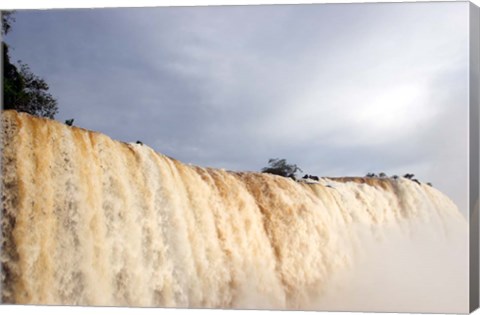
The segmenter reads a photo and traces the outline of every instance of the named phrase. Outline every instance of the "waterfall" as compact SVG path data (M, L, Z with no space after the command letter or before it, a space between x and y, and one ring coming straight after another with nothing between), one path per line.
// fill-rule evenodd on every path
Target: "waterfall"
M322 178L316 183L299 182L274 175L251 172L237 172L187 165L154 151L146 145L114 141L106 135L13 111L3 111L2 116L2 200L1 297L3 303L83 305L148 306L165 307L409 311L466 311L468 302L467 222L451 200L435 188L403 178Z

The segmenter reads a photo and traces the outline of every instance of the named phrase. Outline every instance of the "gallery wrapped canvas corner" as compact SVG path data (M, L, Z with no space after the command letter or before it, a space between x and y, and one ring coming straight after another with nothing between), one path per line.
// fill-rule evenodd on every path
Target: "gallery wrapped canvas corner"
M92 306L388 312L467 313L478 307L479 83L479 8L468 2L431 2L427 3L390 3L71 9L2 11L3 87L1 122L1 303L10 304Z

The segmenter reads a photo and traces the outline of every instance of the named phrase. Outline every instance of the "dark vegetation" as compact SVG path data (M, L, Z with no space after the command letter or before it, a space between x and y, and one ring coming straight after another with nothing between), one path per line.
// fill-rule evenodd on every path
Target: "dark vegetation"
M269 166L261 169L262 173L267 173L285 177L290 178L297 181L297 172L304 172L295 164L288 164L286 159L273 158L268 161ZM318 181L321 179L317 176L306 174L301 179L309 179Z
M390 178L396 180L400 177L398 175L394 175L390 177L389 177L384 173L382 172L378 174L378 175L374 173L368 173L367 172L366 177L371 178L381 178L385 179ZM415 175L410 173L406 173L406 174L402 176L407 179L411 180L416 183L420 185L421 185L421 183L418 179L414 178L415 176ZM432 186L434 186L429 182L428 181L427 185Z
M295 180L296 178L295 176L297 172L302 172L302 170L295 164L288 164L286 160L287 159L283 159L273 158L268 161L269 166L267 167L262 168L262 173L267 173L281 176L290 178Z
M32 73L28 65L19 60L16 64L11 62L9 53L10 47L6 42L2 40L3 58L3 109L13 109L21 112L25 112L34 115L53 119L58 112L57 102L48 91L49 87L47 83L43 79ZM14 11L1 11L2 27L2 39L11 29L11 25L15 20L13 16Z
M307 174L301 178L306 179L310 179L314 180L319 181L319 177L317 176L315 176Z
M291 164L287 163L286 159L273 158L268 161L269 166L261 169L262 173L267 173L290 178L297 181L297 172L304 172L295 164ZM397 175L389 176L385 173L381 172L378 174L373 173L369 172L371 173L367 173L365 177L369 178L388 179L398 180L400 177ZM418 179L414 178L415 174L407 173L402 177L412 181L420 185L422 184ZM305 180L312 179L310 180L319 181L319 177L312 175L306 174L301 178ZM433 186L429 181L426 185Z

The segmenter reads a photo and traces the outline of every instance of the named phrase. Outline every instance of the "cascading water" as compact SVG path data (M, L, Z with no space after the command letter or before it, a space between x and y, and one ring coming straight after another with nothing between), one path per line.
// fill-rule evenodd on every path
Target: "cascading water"
M2 118L2 263L1 294L4 303L232 308L410 311L467 311L467 223L451 200L434 188L405 179L323 178L316 184L302 183L274 175L220 170L187 165L155 152L146 145L117 142L102 134L11 111L4 111Z

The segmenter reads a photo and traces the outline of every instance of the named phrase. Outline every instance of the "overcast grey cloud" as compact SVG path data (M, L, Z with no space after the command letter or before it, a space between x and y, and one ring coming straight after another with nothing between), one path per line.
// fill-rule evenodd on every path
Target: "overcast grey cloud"
M368 172L384 172L391 174L415 173L421 180L430 181L458 204L463 213L467 212L468 85L468 3L339 4L317 5L157 8L26 11L19 11L7 42L13 47L12 56L29 64L34 72L46 79L59 102L59 120L74 118L77 125L102 132L121 141L142 141L156 150L187 163L238 170L259 170L271 157L280 157L297 164L307 173L325 176L364 175Z

